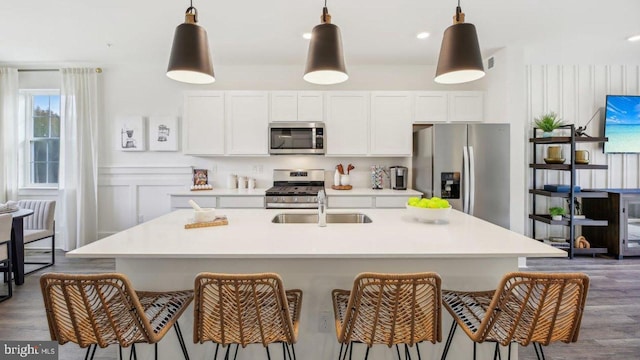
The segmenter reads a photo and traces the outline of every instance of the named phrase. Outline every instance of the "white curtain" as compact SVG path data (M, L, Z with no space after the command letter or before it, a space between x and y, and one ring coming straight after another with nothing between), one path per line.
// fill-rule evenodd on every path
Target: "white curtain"
M17 200L18 186L18 168L17 135L19 90L18 75L17 69L9 68L0 68L0 138L1 142L0 149L0 203L4 203L8 200Z
M99 96L98 75L94 68L71 68L61 69L62 77L61 100L61 132L63 137L61 141L59 179L61 212L59 217L63 223L61 229L62 245L65 252L95 241L97 237L97 194L98 116Z

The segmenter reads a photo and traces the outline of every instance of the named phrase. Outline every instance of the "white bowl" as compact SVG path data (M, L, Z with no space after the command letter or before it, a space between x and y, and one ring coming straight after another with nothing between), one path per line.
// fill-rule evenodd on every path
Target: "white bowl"
M447 208L423 208L411 206L406 203L406 208L408 213L411 217L421 221L432 222L447 222L451 211L451 205Z
M205 208L200 211L194 210L194 221L198 223L205 222L209 222L214 220L215 218L215 209L211 208Z

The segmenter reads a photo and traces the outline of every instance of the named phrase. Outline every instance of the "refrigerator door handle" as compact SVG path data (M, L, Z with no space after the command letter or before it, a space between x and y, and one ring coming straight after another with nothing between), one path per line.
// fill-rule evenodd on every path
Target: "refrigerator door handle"
M469 193L470 189L469 178L469 164L468 147L463 145L463 162L462 175L463 197L462 201L463 205L463 212L469 214Z
M475 159L473 146L468 146L469 158L469 172L468 181L470 185L469 188L469 210L468 214L474 215L475 195Z

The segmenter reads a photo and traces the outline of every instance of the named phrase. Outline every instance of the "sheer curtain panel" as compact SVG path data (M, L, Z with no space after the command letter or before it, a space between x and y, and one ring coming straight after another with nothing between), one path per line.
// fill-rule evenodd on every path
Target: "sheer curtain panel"
M97 240L97 198L98 110L100 96L98 83L99 77L94 68L69 68L61 69L62 77L61 100L62 130L60 173L59 178L61 211L60 216L62 227L61 241L64 251L71 250Z
M17 69L9 68L0 68L0 138L1 142L0 149L0 183L0 203L4 203L8 200L17 200L18 184L18 163L17 142L18 104L19 92L18 73Z

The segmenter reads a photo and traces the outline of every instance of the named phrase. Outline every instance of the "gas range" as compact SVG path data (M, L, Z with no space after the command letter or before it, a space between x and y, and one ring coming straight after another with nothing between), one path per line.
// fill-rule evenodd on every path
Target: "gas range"
M320 169L302 170L304 169L276 169L274 172L274 186L266 190L266 208L317 208L317 195L319 191L324 189L324 170Z

